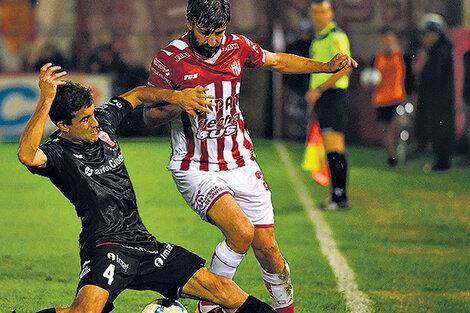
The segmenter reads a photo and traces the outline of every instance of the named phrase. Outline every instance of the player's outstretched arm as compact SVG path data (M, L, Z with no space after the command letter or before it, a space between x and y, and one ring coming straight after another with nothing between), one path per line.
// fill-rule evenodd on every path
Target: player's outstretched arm
M155 107L144 107L143 115L143 119L145 124L150 127L156 127L165 124L169 122L177 116L180 115L183 110L177 105L173 104L168 104L163 106Z
M262 68L264 68L286 74L297 74L320 73L322 72L327 73L334 73L346 68L357 67L357 62L349 56L344 54L339 53L327 63L321 62L291 54L285 53L274 53L266 51L266 61Z
M192 106L187 107L188 104L198 102L204 106L214 106L214 103L207 100L215 97L205 94L204 92L209 89L199 86L194 88L189 88L178 91L166 90L173 93L177 96L177 99L173 101L168 101L162 105L154 106L148 106L144 107L143 115L143 119L146 125L150 127L155 127L167 123L177 116L181 114L182 111L186 110L191 115L196 118L195 108L199 110L196 106L191 109ZM205 108L207 110L200 110L206 112L211 112ZM203 104L199 101L203 100Z
M26 126L20 140L20 145L18 153L18 157L21 163L30 166L45 166L48 157L39 149L40 142L44 131L44 127L53 101L55 97L58 85L62 85L67 83L58 79L68 74L65 71L57 72L62 67L58 66L52 66L52 63L47 63L40 69L39 84L41 92L39 101L35 111Z
M194 88L189 88L182 90L172 90L155 87L146 87L142 86L120 95L125 99L131 103L134 108L139 104L143 104L147 107L158 107L167 104L175 104L182 110L186 111L194 117L196 117L195 109L203 112L210 113L211 111L208 107L215 105L207 99L215 98L214 97L205 93L208 89L201 86L198 86Z

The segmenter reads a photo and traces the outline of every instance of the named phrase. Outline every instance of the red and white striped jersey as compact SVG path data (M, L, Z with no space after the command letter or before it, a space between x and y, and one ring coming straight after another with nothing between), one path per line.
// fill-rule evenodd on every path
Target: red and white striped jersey
M167 168L171 170L192 170L213 171L226 170L244 166L246 161L255 157L250 136L245 126L243 117L239 107L239 99L242 70L246 67L259 67L265 64L266 54L259 45L240 35L225 35L219 50L212 58L204 60L191 50L187 34L182 37L173 41L166 47L158 52L151 65L148 85L177 90L195 87L200 85L208 88L207 94L213 95L216 106L212 108L213 112L209 114L199 112L196 119L185 112L171 121L171 134L172 154L171 159Z

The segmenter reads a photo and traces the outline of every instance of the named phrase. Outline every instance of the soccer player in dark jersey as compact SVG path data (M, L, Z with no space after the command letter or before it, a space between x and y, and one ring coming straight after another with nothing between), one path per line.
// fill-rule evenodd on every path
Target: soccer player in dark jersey
M148 85L175 90L202 85L208 89L206 93L214 96L215 107L212 113L201 112L194 119L173 104L144 111L144 117L149 126L170 121L171 129L172 156L168 167L180 192L189 205L202 219L215 225L223 232L225 239L216 246L211 265L211 272L231 278L251 245L261 267L262 278L272 298L275 309L280 313L294 313L293 291L288 264L281 254L274 235L274 214L270 191L257 164L252 141L246 128L239 101L243 68L260 68L290 74L325 72L337 72L342 69L358 66L348 55L338 54L325 63L286 53L271 53L241 34L225 34L230 18L230 4L228 0L189 0L186 13L188 32L159 51L152 62ZM201 313L212 313L221 312L220 308L211 303L200 302L197 310Z
M22 136L18 155L19 159L33 173L48 177L53 183L73 204L82 222L82 232L79 239L81 264L80 278L75 300L69 308L53 308L40 311L40 313L65 312L110 312L113 308L113 302L123 290L128 289L157 291L169 299L175 299L184 296L212 301L221 305L229 313L276 313L270 306L247 294L228 278L213 274L204 267L205 260L181 247L168 243L159 242L147 230L143 224L137 209L135 194L125 166L118 142L118 128L122 120L139 104L150 105L157 100L176 104L191 114L195 114L194 108L201 112L210 112L208 98L201 86L176 92L152 87L138 87L95 108L90 89L79 84L60 80L67 73L49 63L41 67L39 85L42 92L36 110L27 125ZM59 129L47 143L40 145L46 119L48 115Z

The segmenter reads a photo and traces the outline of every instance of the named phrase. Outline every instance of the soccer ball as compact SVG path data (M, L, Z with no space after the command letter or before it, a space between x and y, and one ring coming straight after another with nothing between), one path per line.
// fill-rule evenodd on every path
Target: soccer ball
M372 67L367 67L369 68L366 68L361 72L360 79L361 84L365 87L375 87L379 84L382 79L382 76L380 72L376 69Z
M188 312L183 305L179 302L175 300L176 301L171 301L167 299L158 299L154 301L149 304L143 309L142 313L188 313Z

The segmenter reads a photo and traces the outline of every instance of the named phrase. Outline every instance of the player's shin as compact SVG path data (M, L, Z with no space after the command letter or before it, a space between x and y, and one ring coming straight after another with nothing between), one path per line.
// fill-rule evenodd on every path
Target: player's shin
M238 266L241 262L245 254L240 254L232 250L227 244L225 240L218 244L214 252L210 268L211 272L218 275L227 277L231 279L234 277L236 270ZM201 301L199 304L198 309L200 313L210 312L212 310L218 307L218 306L210 302L205 301Z
M293 286L290 277L290 269L287 262L284 259L285 265L284 270L280 273L273 274L268 272L263 269L261 270L263 279L268 290L273 300L273 305L278 313L293 313L294 311Z

